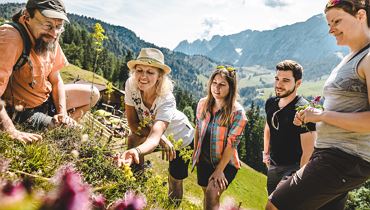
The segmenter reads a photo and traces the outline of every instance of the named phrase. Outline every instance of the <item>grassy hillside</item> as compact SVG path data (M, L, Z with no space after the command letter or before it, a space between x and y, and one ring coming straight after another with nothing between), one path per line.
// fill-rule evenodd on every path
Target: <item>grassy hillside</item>
M78 78L79 78L86 81L92 81L93 77L94 74L90 71L84 70L76 66L72 65L68 65L61 70L61 75L63 79L64 83L68 83L72 82ZM109 81L102 77L96 74L95 73L94 82L94 83L99 84L105 84Z
M256 171L248 166L244 164L238 172L236 177L226 192L222 195L222 201L229 197L233 199L237 205L241 202L241 207L244 209L250 209L257 210L264 209L267 200L266 181L266 176ZM201 187L197 183L196 171L194 170L184 182L184 195L185 199L197 205L200 210L202 205L203 193ZM164 176L167 174L168 162L161 160L161 154L159 151L148 156L148 160L149 158L153 164L153 170L158 173ZM189 209L185 207L187 206L183 206L184 209Z

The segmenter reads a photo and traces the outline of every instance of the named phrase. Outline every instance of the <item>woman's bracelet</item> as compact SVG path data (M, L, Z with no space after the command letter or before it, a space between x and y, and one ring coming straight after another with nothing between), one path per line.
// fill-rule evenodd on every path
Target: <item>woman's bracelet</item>
M142 154L141 150L137 147L133 148L136 150L139 156Z

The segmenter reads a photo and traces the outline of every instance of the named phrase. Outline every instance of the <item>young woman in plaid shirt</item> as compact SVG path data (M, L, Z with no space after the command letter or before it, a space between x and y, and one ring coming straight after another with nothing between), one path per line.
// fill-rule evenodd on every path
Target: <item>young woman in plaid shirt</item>
M237 92L237 84L236 80L235 69L230 67L218 66L208 81L208 92L207 97L201 99L198 104L196 116L197 120L194 144L193 167L197 164L197 170L198 184L202 187L204 194L204 209L218 209L220 196L235 177L237 171L240 167L240 162L238 156L237 149L242 133L247 121L244 109L236 100Z

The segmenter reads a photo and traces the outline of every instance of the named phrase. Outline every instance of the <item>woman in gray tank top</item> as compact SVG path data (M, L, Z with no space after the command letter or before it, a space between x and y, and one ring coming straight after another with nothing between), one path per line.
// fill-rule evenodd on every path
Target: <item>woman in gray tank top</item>
M348 191L356 188L368 180L370 176L370 57L369 49L370 39L370 11L369 0L331 0L326 4L325 13L329 28L329 33L335 37L338 45L349 47L350 53L332 71L323 88L324 102L324 110L309 108L296 114L293 124L300 126L304 123L312 122L316 123L318 136L315 146L315 150L309 162L294 175L275 190L269 198L266 209L303 209L308 210L321 209L344 209Z

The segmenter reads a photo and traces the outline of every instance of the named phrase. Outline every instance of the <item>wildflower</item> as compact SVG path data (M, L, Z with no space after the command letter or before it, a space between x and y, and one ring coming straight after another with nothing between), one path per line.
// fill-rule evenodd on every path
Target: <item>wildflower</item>
M90 191L90 187L82 182L81 175L74 170L74 168L69 165L60 169L57 173L62 173L56 175L58 178L59 189L57 191L56 196L52 198L48 198L47 202L44 203L43 209L55 209L78 210L90 210L91 208Z
M93 209L96 210L104 210L105 208L105 204L106 200L104 196L101 194L97 195L93 195L92 197L92 201Z
M242 210L241 206L240 208L241 204L240 202L239 205L236 204L234 200L235 199L233 199L229 197L225 198L223 203L222 204L220 209L229 210Z
M79 152L76 150L73 150L72 149L71 154L76 160L79 156Z
M89 138L88 134L83 134L81 137L81 143L84 143L88 141L89 139Z
M124 199L120 199L115 202L110 209L111 210L139 210L144 209L145 205L146 207L146 202L144 197L132 191L128 191L125 193L125 197Z
M14 184L10 182L7 182L0 192L0 202L2 206L6 205L4 206L15 204L23 201L25 198L27 194L26 190L23 184L22 183L18 183Z
M317 109L323 110L323 106L320 104L321 96L317 96L307 104L305 105L296 107L296 111L299 112L304 110L310 107ZM301 126L301 127L306 128L306 130L310 131L304 122Z

